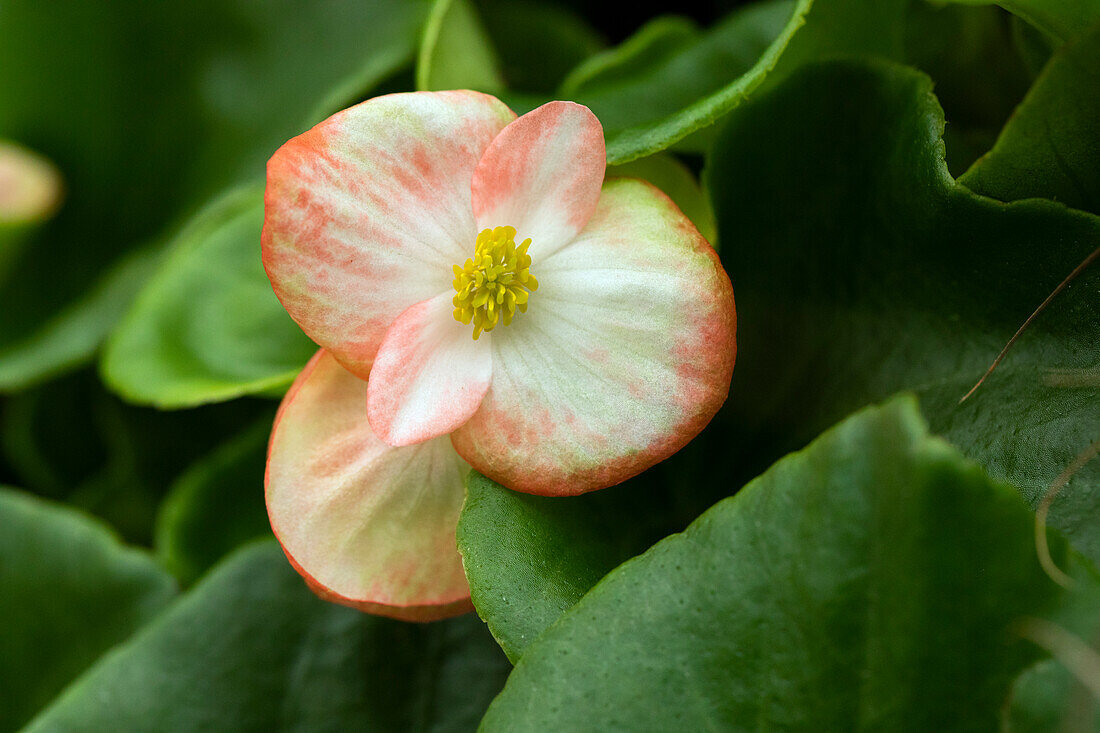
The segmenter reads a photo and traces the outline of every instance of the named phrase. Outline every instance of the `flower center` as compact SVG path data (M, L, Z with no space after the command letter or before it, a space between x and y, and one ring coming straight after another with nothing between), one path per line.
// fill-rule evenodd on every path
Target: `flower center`
M453 265L455 295L453 299L455 319L464 324L474 323L473 337L476 341L483 331L492 331L502 319L505 326L510 324L517 310L526 312L529 295L538 288L538 281L530 272L531 258L527 253L532 239L525 239L518 247L514 240L517 231L510 226L481 230L476 239L474 256L466 260L463 266Z

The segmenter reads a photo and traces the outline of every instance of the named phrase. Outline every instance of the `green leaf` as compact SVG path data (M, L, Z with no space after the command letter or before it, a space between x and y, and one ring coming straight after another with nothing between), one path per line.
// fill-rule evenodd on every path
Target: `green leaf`
M984 195L1007 201L1035 197L1050 198L1072 207L1100 214L1100 29L1099 25L1074 43L1062 47L1051 60L1001 134L992 150L969 169L959 182Z
M271 534L264 502L264 476L268 438L271 431L273 414L267 414L252 426L191 466L173 485L158 512L154 544L158 558L185 585L191 584L225 555L242 544Z
M152 246L140 249L124 257L103 275L85 294L26 336L0 348L0 392L20 391L41 383L82 364L98 349L103 339L122 315L161 260L159 246Z
M713 503L728 496L732 487L715 480L716 469L726 464L714 457L729 453L728 437L714 422L681 451L642 474L616 486L575 497L547 498L515 492L476 474L471 474L457 536L475 607L512 661L519 659L528 645L615 565L638 554L669 534L683 530Z
M407 624L372 616L321 601L309 593L274 541L248 547L231 556L160 618L102 660L29 725L28 731L161 731L216 730L229 726L235 731L338 730L471 730L506 676L509 666L479 621L471 616L433 624Z
M422 25L429 9L427 0L337 0L303 5L295 0L277 0L260 4L245 0L207 0L207 15L198 17L205 34L211 34L208 49L195 60L202 79L199 98L206 122L191 171L193 204L202 204L227 187L252 182L263 175L267 159L282 143L337 111L359 101L383 81L413 61ZM195 7L184 4L178 12L196 16ZM185 50L191 48L194 39L182 38Z
M704 237L717 248L717 232L714 215L709 198L704 192L692 172L681 162L670 154L657 154L620 165L608 166L607 177L634 177L649 181L667 194L696 226Z
M1003 730L1007 733L1049 733L1053 731L1091 731L1100 730L1100 710L1090 692L1076 681L1071 674L1055 659L1048 659L1034 665L1022 674L1015 683L1008 703Z
M929 436L912 398L861 411L702 515L682 534L671 537L613 571L529 648L483 721L483 730L733 730L993 730L1012 678L1039 653L1008 633L1019 617L1044 611L1061 590L1044 575L1035 557L1031 514L1013 488L995 482L942 441ZM1055 545L1056 556L1064 555L1064 543Z
M418 90L472 89L493 94L501 93L505 86L496 55L486 31L471 0L435 0L423 31L417 63L416 82Z
M605 47L607 41L578 14L564 7L535 0L483 0L477 4L481 11L480 16L494 48L498 51L501 72L509 89L552 96L566 75L576 66Z
M1054 613L1047 618L1023 620L1016 632L1055 657L1034 664L1016 680L1004 710L1004 730L1010 733L1100 730L1100 700L1067 669L1064 647L1067 638L1076 646L1093 649L1093 654L1100 660L1100 652L1096 648L1100 641L1100 574L1077 554L1071 554L1067 570L1072 580L1072 585ZM1052 646L1050 642L1052 633L1059 644Z
M29 243L0 294L0 369L18 373L6 383L16 388L42 374L60 372L90 359L120 311L117 303L133 286L103 289L125 254L162 239L165 230L225 186L260 178L265 160L282 141L352 100L411 59L426 3L401 0L347 0L302 6L289 0L258 5L245 0L151 3L134 0L59 0L47 9L32 0L12 0L0 8L0 135L21 141L55 160L66 181L67 199L58 216ZM97 308L80 318L76 312L91 302Z
M1033 504L1069 463L1095 440L1100 418L1100 383L1094 378L1100 340L1100 267L1085 272L1027 331L1001 366L967 402L958 404L1024 319L1100 241L1100 218L1037 199L1007 205L975 194L952 180L943 162L943 118L927 76L889 64L836 63L806 70L772 93L739 110L716 145L707 176L724 243L724 263L735 284L738 309L738 361L722 423L730 432L728 466L716 470L715 481L738 480L739 472L801 445L838 418L901 389L917 389L932 427L998 478L1013 482ZM1095 562L1100 555L1100 461L1080 471L1054 505L1050 520ZM775 436L769 447L745 436Z
M164 218L165 202L159 197L176 195L180 177L163 175L164 170L177 170L186 150L184 129L195 123L194 108L177 108L177 118L154 130L132 123L131 112L162 108L184 77L178 55L165 49L153 54L127 41L138 37L164 41L172 12L162 4L145 4L129 0L114 3L59 0L47 9L30 0L13 0L0 9L0 134L34 148L55 161L65 180L66 199L58 216L29 243L0 292L0 347L8 357L19 354L14 344L32 340L33 334L87 294L113 261L148 238ZM68 351L83 351L79 359L86 360L91 352L77 342ZM42 370L52 370L58 365L44 359ZM35 359L26 359L24 368L33 367ZM79 343L83 332L70 335ZM80 110L77 122L72 110Z
M946 117L945 139L949 171L961 173L992 147L999 133L1031 85L1033 75L1022 57L1013 24L1006 21L1006 13L998 7L970 7L921 1L910 4L905 22L906 53L905 62L926 72L935 82L935 90Z
M15 730L109 648L122 641L167 605L175 592L174 583L146 553L123 546L108 528L77 512L47 503L17 491L0 488L0 622L4 629L0 641L0 730Z
M165 408L187 407L287 387L316 348L286 313L272 291L258 252L263 219L263 188L251 187L227 194L210 205L181 232L165 262L144 288L107 342L102 364L103 377L110 387L129 400Z
M65 501L105 519L130 542L149 543L158 505L174 479L199 455L205 454L268 411L271 403L245 400L180 412L166 412L127 405L106 391L93 372L81 371L7 398L0 414L0 447L20 485L32 491Z
M969 5L983 5L996 4L1029 22L1033 26L1059 41L1065 42L1073 39L1100 21L1100 4L1092 0L947 0L951 2Z
M579 497L563 498L540 497L512 491L473 471L466 483L466 498L457 531L457 539L474 604L510 660L516 663L525 648L611 569L648 546L643 528L637 517L621 510L624 500L644 504L632 487L614 488ZM629 533L620 531L624 523L631 527Z
M772 0L743 7L703 34L696 31L687 21L658 18L618 48L597 55L577 69L563 84L562 94L591 107L604 125L610 163L621 163L665 149L693 132L711 125L740 104L770 75L777 80L804 63L836 54L880 54L892 57L901 56L904 3L896 0L867 3L850 0Z

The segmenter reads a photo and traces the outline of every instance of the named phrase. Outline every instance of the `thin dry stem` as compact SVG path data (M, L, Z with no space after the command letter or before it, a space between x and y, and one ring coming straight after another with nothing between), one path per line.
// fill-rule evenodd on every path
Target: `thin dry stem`
M1097 248L1080 263L1050 294L1025 321L1011 338L994 360L985 373L969 391L959 400L959 404L963 403L975 392L1000 364L1016 341L1037 317L1069 283L1090 265L1100 257L1100 248Z
M1035 517L1036 547L1040 563L1050 578L1064 587L1071 587L1074 581L1056 565L1051 556L1047 536L1047 519L1051 505L1060 491L1078 471L1100 454L1100 440L1097 440L1076 457L1072 463L1063 470L1050 486L1037 508Z

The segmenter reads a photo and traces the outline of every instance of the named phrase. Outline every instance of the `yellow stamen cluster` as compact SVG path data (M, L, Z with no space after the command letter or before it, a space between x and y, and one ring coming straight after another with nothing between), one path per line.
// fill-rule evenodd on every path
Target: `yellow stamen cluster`
M529 294L538 289L538 282L530 272L531 258L527 253L531 240L526 238L518 247L514 240L516 231L512 226L481 230L476 240L474 257L466 260L463 266L453 265L455 295L453 299L455 319L464 324L474 323L473 337L476 341L483 331L492 331L502 319L505 326L510 324L517 310L526 312Z

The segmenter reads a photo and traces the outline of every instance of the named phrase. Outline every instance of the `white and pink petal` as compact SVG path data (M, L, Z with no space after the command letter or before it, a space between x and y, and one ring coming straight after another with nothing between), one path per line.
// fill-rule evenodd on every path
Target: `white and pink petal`
M448 434L462 425L475 413L490 383L492 364L490 337L485 335L479 340L473 340L471 326L458 322L453 316L452 291L414 305L399 316L384 337L375 359L368 389L368 417L374 433L391 446L407 446Z
M347 371L328 352L320 351L303 371L280 407L270 441L266 480L266 499L271 526L290 561L319 596L369 612L407 620L433 620L471 611L469 592L454 535L464 496L464 478L469 469L446 437L403 448L391 448L373 434L366 418L367 383Z
M513 226L517 232L516 242L531 238L530 254L537 261L548 256L571 241L585 226L596 208L606 167L606 153L602 127L593 113L585 106L570 102L554 101L543 105L512 122L492 141L478 165L473 177L473 206L479 230L501 226Z
M474 416L451 436L457 451L476 469L512 489L543 495L571 495L614 485L646 469L680 449L707 424L726 399L734 363L736 318L731 284L714 251L680 210L659 190L638 180L622 179L606 183L596 212L575 242L534 265L541 284L526 313L493 337L493 381Z
M451 288L451 266L468 257L477 233L471 198L471 184L475 168L493 139L516 115L495 97L469 91L397 93L374 98L335 115L282 146L269 160L262 243L264 264L278 298L306 333L351 371L366 378L384 331L405 308Z

